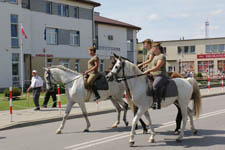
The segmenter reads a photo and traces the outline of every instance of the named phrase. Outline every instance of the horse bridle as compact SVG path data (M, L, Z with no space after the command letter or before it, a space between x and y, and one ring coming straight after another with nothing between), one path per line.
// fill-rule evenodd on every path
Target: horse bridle
M47 75L48 75L47 79L49 82L50 86L52 86L51 77L57 84L57 80L53 77L51 72L49 68L47 71ZM82 75L78 77L76 77L73 79L65 83L62 84L66 85L76 80L82 76Z
M126 81L126 80L138 77L145 75L146 74L142 74L127 76L125 74L125 70L124 69L125 65L125 61L122 61L122 63L119 68L116 72L117 73L112 73L114 77L115 76L117 82ZM122 68L122 77L118 77L118 75L117 75L120 71Z
M50 86L51 88L52 86L51 78L57 83L56 79L52 76L50 69L47 70L47 74L48 76L46 78L48 82L48 83Z

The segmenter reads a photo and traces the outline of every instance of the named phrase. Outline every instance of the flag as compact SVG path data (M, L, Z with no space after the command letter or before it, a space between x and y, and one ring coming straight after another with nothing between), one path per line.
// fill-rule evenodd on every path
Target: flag
M24 30L23 25L21 25L21 32L25 39L27 39L27 36Z

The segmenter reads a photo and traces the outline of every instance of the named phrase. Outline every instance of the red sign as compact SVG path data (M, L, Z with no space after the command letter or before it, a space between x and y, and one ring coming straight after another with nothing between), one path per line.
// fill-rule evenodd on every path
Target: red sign
M225 54L201 54L197 55L198 60L199 59L203 59L214 58L225 58Z
M36 54L36 56L43 57L45 57L46 55L44 54ZM51 54L47 54L47 56L48 57L53 57L53 55Z

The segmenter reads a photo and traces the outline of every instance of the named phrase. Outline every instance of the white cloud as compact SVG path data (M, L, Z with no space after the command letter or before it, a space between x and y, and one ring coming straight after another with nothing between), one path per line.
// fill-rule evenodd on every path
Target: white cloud
M216 16L222 14L224 11L221 9L216 9L218 10L211 11L210 14L212 16Z
M162 18L157 14L150 14L152 15L148 16L148 20L151 21L160 20Z

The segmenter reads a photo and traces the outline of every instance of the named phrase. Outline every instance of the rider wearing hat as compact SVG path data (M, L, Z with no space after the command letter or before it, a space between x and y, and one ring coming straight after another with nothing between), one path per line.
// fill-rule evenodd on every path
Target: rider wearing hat
M99 92L98 94L97 88L94 84L94 83L99 76L100 75L98 71L99 62L99 58L100 57L96 56L96 47L92 46L88 48L89 55L91 56L91 57L88 62L88 70L87 70L83 73L88 76L87 79L87 84L92 90L95 95L94 101L98 100L100 97Z
M152 40L151 39L147 39L143 41L144 47L146 50L147 48L147 60L144 62L138 65L139 68L143 69L147 67L149 70L151 67L151 65L150 65L154 57L154 54L152 50Z
M154 79L153 86L154 96L155 101L153 105L153 108L157 108L160 109L161 107L161 89L168 81L168 75L166 71L166 58L162 51L162 46L161 48L160 43L153 43L152 48L152 50L155 56L151 63L152 67L144 72L144 74L146 74L150 73L150 75L152 75ZM159 107L156 107L157 106Z

